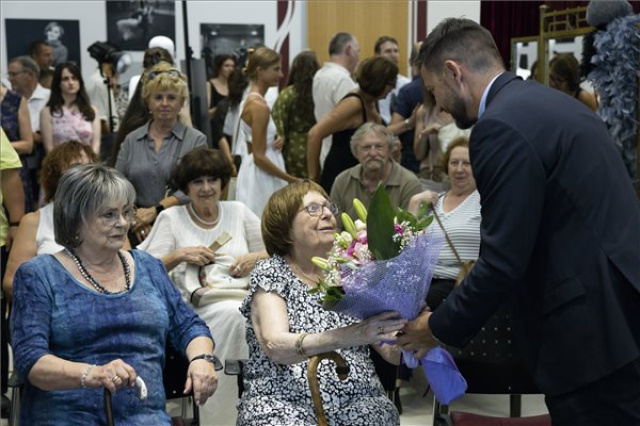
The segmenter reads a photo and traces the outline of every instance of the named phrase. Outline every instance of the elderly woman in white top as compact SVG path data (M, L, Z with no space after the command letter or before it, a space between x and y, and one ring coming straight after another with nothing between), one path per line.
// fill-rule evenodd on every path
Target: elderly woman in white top
M407 209L415 214L421 204L427 202L431 203L454 247L462 261L477 260L479 255L481 214L480 207L480 198L473 175L469 155L469 140L464 137L459 137L451 142L444 153L443 164L446 169L449 182L451 187L448 191L438 194L428 190L413 196ZM461 265L450 244L446 242L442 247L427 298L427 304L431 310L435 310L454 288L455 281L460 271Z
M191 198L191 202L187 205L169 208L160 214L148 238L138 247L161 259L184 299L192 304L196 312L209 326L217 345L216 353L221 358L248 358L248 350L245 339L245 321L239 310L242 301L248 294L249 275L257 260L267 257L260 233L260 220L248 207L238 201L220 201L220 197L231 176L231 166L220 151L206 148L198 148L187 154L173 172L173 183ZM238 389L236 378L220 375L219 386L222 390L209 400L201 412L203 424L212 425L235 424ZM224 244L218 250L211 244Z
M13 279L16 271L21 264L40 254L53 254L64 248L55 242L53 222L53 199L60 179L68 169L78 164L97 163L99 159L90 146L76 141L69 141L55 148L45 157L40 174L40 180L44 193L46 204L37 211L25 215L21 221L14 243L10 252L3 283L3 289L7 298L11 299L13 290Z

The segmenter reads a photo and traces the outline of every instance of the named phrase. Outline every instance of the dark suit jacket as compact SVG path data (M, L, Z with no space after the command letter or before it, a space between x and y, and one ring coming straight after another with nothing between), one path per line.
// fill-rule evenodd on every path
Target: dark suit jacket
M524 82L511 73L505 73L496 79L488 94L486 110L473 129L470 140L470 157L482 203L481 247L479 259L472 272L431 317L430 324L434 336L448 344L463 347L498 307L511 300L515 338L538 386L547 395L562 394L603 377L640 356L640 205L622 161L602 121L578 101L560 92L530 81Z

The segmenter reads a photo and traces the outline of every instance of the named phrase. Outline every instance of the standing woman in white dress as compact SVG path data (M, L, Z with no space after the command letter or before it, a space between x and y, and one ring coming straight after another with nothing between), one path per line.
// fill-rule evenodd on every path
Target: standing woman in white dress
M238 176L237 185L237 199L247 205L260 218L262 211L272 193L298 179L286 173L282 151L282 141L279 137L276 149L276 128L272 118L270 109L264 98L265 94L270 87L277 86L282 75L280 54L271 49L262 46L250 54L245 72L250 81L249 94L241 107L240 132L244 134L249 153L243 160Z

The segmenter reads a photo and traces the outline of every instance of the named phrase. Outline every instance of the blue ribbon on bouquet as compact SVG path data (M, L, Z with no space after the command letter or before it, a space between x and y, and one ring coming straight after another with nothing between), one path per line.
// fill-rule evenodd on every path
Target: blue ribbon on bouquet
M416 359L412 352L402 351L405 364L410 368L415 368L421 363L424 373L434 393L435 397L441 404L448 405L455 400L463 396L467 388L467 382L461 374L456 365L450 353L441 347L437 346L427 352L425 356L420 359Z

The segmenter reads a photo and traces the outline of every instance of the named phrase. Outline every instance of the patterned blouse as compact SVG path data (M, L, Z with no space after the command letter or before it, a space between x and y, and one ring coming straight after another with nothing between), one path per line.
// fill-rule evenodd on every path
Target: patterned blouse
M1 121L1 125L9 141L16 141L20 139L19 130L19 120L18 122L19 109L21 101L21 96L16 92L8 90L3 99L1 105L1 113L0 117Z
M253 296L259 287L268 292L275 293L286 301L291 333L316 333L353 324L356 320L336 312L327 311L319 304L319 296L309 294L308 287L295 276L283 258L276 255L269 259L258 263L251 277L250 294L240 309L247 319L246 334L249 347L249 359L244 368L244 380L245 390L241 397L237 426L254 426L263 425L286 426L317 425L307 378L308 361L287 365L277 364L268 357L259 345L251 320L251 304ZM351 367L347 380L342 381L336 376L334 361L324 360L320 363L317 373L326 417L331 425L399 425L399 415L393 404L386 396L370 360L367 345L337 350Z

